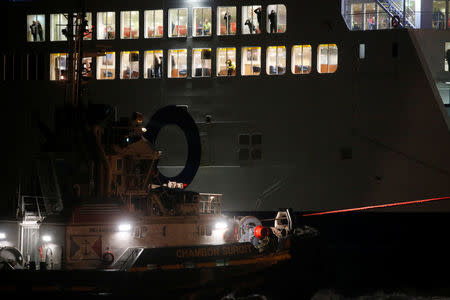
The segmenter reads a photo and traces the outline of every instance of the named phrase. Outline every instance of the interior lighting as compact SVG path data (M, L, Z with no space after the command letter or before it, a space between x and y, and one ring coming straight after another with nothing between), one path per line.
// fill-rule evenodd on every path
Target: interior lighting
M0 233L0 239L6 239L6 234L4 233Z
M45 242L50 242L52 239L50 235L44 235L43 237L42 235L42 240Z
M119 231L122 232L126 232L131 230L131 224L120 224L119 227Z
M145 127L142 127L142 132L145 132L143 133L147 132L147 129Z

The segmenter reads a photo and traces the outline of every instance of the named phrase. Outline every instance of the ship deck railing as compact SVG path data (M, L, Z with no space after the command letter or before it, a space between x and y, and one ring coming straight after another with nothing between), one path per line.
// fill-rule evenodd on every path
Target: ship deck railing
M200 193L198 196L200 210L200 214L221 214L222 204L222 194L204 193Z

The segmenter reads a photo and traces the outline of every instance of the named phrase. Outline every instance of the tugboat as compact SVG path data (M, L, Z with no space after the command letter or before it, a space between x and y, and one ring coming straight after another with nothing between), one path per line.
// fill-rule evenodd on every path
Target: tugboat
M101 269L127 271L143 271L253 264L270 265L290 258L289 249L289 237L293 231L292 211L282 209L273 220L273 226L266 226L255 216L229 217L222 213L222 195L215 193L202 193L186 190L199 166L198 153L192 154L196 147L190 146L186 168L191 168L190 172L169 178L159 173L157 166L162 153L154 150L149 140L153 137L144 133L159 131L153 124L163 125L159 115L174 115L188 138L188 145L199 145L198 134L190 132L196 130L195 123L184 108L170 106L162 109L153 116L148 125L143 127L143 114L134 113L129 124L113 122L112 126L101 128L96 125L92 126L95 137L93 157L99 158L87 164L92 171L83 178L81 171L75 171L75 165L64 167L74 171L69 178L78 178L78 182L65 183L72 187L75 205L65 221L56 223L50 216L41 223L40 232L42 236L51 236L52 242L41 246L40 253L51 253L41 259L47 263L46 269L58 266L67 270ZM168 116L164 122L172 122ZM61 225L66 229L63 233L60 229ZM60 236L55 236L59 227ZM65 242L57 244L55 240Z

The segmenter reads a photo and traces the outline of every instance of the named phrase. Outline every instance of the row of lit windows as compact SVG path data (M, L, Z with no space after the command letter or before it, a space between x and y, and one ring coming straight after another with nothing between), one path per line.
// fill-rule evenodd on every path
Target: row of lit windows
M188 78L188 49L183 49L168 49L167 78ZM191 52L192 56L191 77L212 77L212 48L194 48ZM317 73L335 73L338 65L338 47L334 44L319 44L317 51ZM294 45L291 52L291 74L307 74L311 73L312 49L311 45ZM241 47L241 76L256 76L261 74L261 47ZM216 77L236 76L236 48L216 48ZM266 74L271 75L282 75L286 73L286 46L269 46L266 52ZM136 79L141 77L139 64L140 51L120 51L120 79ZM144 79L163 77L163 68L164 54L163 50L144 51L143 74ZM96 78L100 80L110 80L115 79L116 61L115 52L107 52L103 55L96 58ZM67 76L67 61L68 55L63 53L50 54L50 80L65 80ZM83 75L91 78L92 70L92 58L83 58Z
M250 6L242 6L241 29L241 34L259 34L262 30L263 9L261 5L254 5ZM285 33L287 25L287 11L284 4L267 5L265 20L267 33ZM211 36L213 32L211 7L192 8L192 37ZM237 31L237 7L233 6L217 7L217 14L216 35L235 35ZM168 10L168 37L188 37L188 8L173 8ZM164 34L164 15L163 10L144 10L144 38L162 38ZM120 11L120 39L139 39L139 25L140 11ZM97 20L96 35L98 40L111 40L116 38L116 12L97 12ZM45 41L45 15L41 14L27 15L27 41ZM58 14L50 14L50 41L63 41L68 40L62 30L67 30L68 14L62 13ZM86 12L88 32L83 39L91 40L93 31L92 20L92 13Z

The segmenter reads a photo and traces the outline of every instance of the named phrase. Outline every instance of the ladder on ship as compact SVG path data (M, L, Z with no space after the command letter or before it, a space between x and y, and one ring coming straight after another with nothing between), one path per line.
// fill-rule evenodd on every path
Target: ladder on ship
M399 26L404 27L415 28L415 24L410 21L410 17L414 17L415 13L413 10L408 7L405 6L404 9L402 8L396 3L392 0L376 0L376 2L392 19L394 16L398 16L400 18L400 22Z
M116 261L112 266L107 269L112 269L122 271L128 271L134 264L139 256L140 256L144 249L143 247L130 247L125 250L125 251Z

